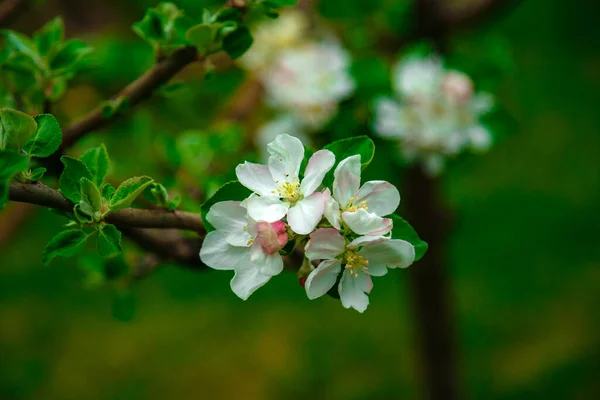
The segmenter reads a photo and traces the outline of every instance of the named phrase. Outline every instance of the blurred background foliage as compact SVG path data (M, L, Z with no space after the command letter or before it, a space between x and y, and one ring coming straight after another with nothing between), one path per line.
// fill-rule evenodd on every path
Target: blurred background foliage
M466 156L451 164L444 178L444 192L454 219L448 252L459 339L462 386L467 399L600 399L600 315L596 308L600 300L600 247L598 243L600 188L600 122L596 113L600 98L600 25L595 23L600 7L587 1L528 1L477 28L451 37L448 63L470 74L480 88L494 91L502 111L493 126L500 138L488 155ZM104 278L92 260L70 259L43 268L40 256L43 247L65 220L45 209L29 209L27 222L0 243L0 397L7 399L83 399L217 398L254 399L309 398L373 399L378 398L419 398L413 321L407 290L406 271L391 271L388 278L376 280L369 310L363 315L344 309L331 298L308 301L293 273L283 273L244 303L228 290L229 274L167 267L131 287L117 280L113 288L96 284ZM176 78L186 85L164 89L124 119L81 141L73 151L73 155L104 141L113 160L111 176L116 182L133 175L150 175L169 188L195 192L200 199L233 176L233 168L240 160L258 158L243 142L265 115L251 113L241 128L222 114L247 77L236 67L219 68L212 80L205 81L200 66L191 66ZM80 116L144 72L153 63L152 50L129 29L153 1L50 0L37 3L9 25L29 35L56 15L63 15L68 36L82 38L95 48L91 68L77 77L53 111L63 122ZM345 102L323 134L327 141L364 132L371 98L389 90L388 69L397 55L379 51L373 40L383 35L398 36L410 29L411 7L404 1L327 0L315 6L353 54L357 96ZM397 181L398 168L390 168L390 146L379 146L368 176ZM174 1L189 13L200 15L203 7L221 5L221 1ZM0 214L0 234L16 211L13 204ZM198 210L199 203L184 199L183 210Z

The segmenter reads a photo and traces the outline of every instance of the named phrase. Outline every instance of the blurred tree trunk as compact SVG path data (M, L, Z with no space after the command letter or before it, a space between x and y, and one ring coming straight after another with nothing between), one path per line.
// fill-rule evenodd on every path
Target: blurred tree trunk
M455 319L446 253L446 249L450 218L442 202L443 196L440 192L440 179L427 177L418 165L408 169L404 182L403 197L404 214L423 240L428 241L429 249L425 256L416 264L408 269L409 281L416 340L419 350L418 365L426 400L452 400L461 398L460 391L455 330Z

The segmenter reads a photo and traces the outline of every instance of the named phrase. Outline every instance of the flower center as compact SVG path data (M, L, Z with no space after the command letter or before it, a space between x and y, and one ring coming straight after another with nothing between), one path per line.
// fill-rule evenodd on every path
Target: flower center
M256 239L267 253L272 254L283 248L287 243L288 237L285 225L282 221L277 221L273 223L269 223L264 221L257 224L257 234Z
M277 188L277 193L280 197L285 199L291 203L294 204L300 200L302 200L303 196L300 192L300 182L286 182Z
M354 277L358 277L358 271L362 270L367 272L368 268L369 261L362 256L358 254L353 250L347 250L343 256L345 263L346 261L345 269L349 270L350 275Z
M363 209L368 210L367 204L366 201L363 201L358 204L354 205L354 202L358 200L357 197L351 197L349 201L348 205L344 211L351 212L357 211L358 210L362 208Z

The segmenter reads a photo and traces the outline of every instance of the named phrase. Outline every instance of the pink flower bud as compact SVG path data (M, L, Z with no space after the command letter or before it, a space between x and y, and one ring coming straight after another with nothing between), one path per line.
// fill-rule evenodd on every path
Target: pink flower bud
M299 284L303 287L305 287L305 284L308 276L304 276L298 279Z
M288 237L285 225L282 221L277 221L273 223L263 222L258 223L257 228L257 235L256 239L267 253L272 254L283 248L287 243Z
M472 80L465 74L457 71L451 71L446 73L441 82L441 88L447 100L451 103L461 105L459 104L464 104L472 98L474 89Z

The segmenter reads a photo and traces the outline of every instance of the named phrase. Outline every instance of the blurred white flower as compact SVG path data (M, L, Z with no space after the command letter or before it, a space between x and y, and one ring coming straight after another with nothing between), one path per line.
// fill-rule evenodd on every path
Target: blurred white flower
M326 124L337 111L337 104L353 92L355 85L349 72L350 60L346 51L337 43L333 41L327 41L318 43L309 43L284 50L270 66L261 72L260 76L266 91L267 101L273 107L291 114L310 128L315 129L319 128Z
M480 123L480 117L491 110L493 106L493 100L490 94L475 94L473 81L464 73L445 69L441 60L436 57L421 58L409 57L395 66L393 72L393 80L396 98L381 98L376 101L374 129L379 136L398 140L402 155L407 162L420 162L430 175L436 175L442 172L446 157L454 156L467 149L475 151L485 151L492 145L492 136L485 126Z
M271 64L281 51L285 49L296 45L305 40L309 25L309 21L304 13L298 10L291 9L284 12L275 20L269 20L256 25L253 29L253 43L251 47L239 60L240 65L247 70L258 71Z
M297 138L301 141L303 145L310 147L311 143L310 139L306 134L302 122L293 116L288 114L283 114L278 116L273 120L267 123L259 128L255 140L255 144L261 156L262 163L267 163L270 155L267 150L267 145L274 140L280 134L284 133Z

